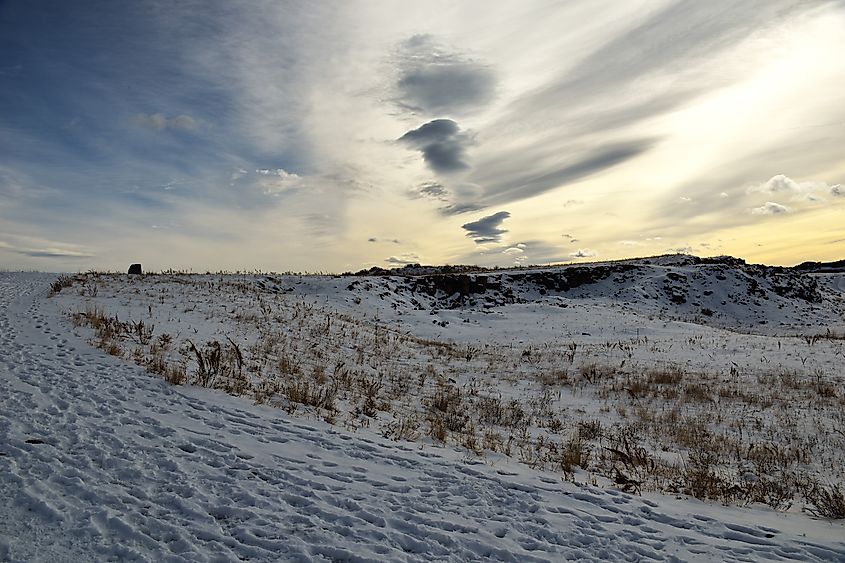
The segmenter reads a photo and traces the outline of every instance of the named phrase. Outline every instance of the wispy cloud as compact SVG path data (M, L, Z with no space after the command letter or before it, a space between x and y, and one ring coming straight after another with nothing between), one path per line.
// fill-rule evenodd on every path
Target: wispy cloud
M160 113L148 114L140 113L135 116L132 121L137 125L151 129L160 131L168 129L186 131L194 131L201 127L203 123L188 115L181 114L176 116L168 117Z
M33 258L85 259L91 258L96 255L90 250L78 245L54 241L33 237L5 234L0 234L0 250L5 250L17 254Z
M616 166L647 151L654 141L650 138L631 141L610 143L606 146L587 149L574 159L568 159L562 164L551 165L544 163L543 167L521 167L530 163L520 163L506 157L497 163L478 163L478 172L470 177L472 181L484 187L484 192L478 201L486 206L521 200L538 195Z
M282 194L290 193L305 188L305 182L303 178L297 174L291 173L281 168L275 169L259 169L255 171L259 176L258 182L261 187L262 192L266 195L278 196Z

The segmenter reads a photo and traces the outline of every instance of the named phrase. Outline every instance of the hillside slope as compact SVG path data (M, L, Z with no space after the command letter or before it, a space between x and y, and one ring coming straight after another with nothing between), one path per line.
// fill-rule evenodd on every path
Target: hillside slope
M54 301L46 299L49 277L25 274L0 274L0 499L0 561L70 561L93 560L150 561L292 560L299 561L467 561L654 560L658 561L767 560L836 561L845 558L842 526L758 508L732 509L652 494L636 497L619 491L576 486L507 460L489 466L458 451L388 441L364 430L354 435L321 423L296 420L276 409L195 387L173 387L138 367L95 350L73 332Z
M813 334L825 330L845 330L845 273L817 273L801 269L750 265L739 259L726 257L704 259L685 255L671 255L658 257L594 264L477 272L465 271L453 272L457 268L410 267L389 271L378 271L379 275L346 275L327 280L316 278L266 278L257 282L262 289L287 292L342 307L343 298L354 303L348 310L384 309L384 318L393 317L388 309L404 314L422 311L435 315L441 311L487 312L502 311L506 305L531 303L564 307L581 303L604 306L639 314L758 334L777 335Z

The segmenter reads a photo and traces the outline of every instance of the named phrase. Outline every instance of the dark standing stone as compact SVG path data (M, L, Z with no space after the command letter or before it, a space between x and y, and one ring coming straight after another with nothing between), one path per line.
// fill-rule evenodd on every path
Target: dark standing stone
M141 264L135 264L131 265L128 271L128 274L134 274L141 275L142 273L142 269Z

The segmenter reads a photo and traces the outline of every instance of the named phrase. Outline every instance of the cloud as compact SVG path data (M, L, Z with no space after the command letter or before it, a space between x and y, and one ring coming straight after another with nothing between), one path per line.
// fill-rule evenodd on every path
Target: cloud
M665 231L679 237L689 237L727 228L748 224L749 215L773 215L814 210L824 205L827 199L836 195L825 181L811 180L799 180L784 174L770 176L765 172L761 177L760 170L770 169L770 162L784 162L802 170L812 170L821 165L822 160L809 167L798 167L795 160L797 151L801 153L801 159L817 157L819 151L814 149L819 143L808 143L794 147L782 148L726 161L726 165L714 169L710 176L696 176L693 180L681 184L663 202L652 209L651 229ZM678 206L675 198L684 193L694 193L696 205ZM764 181L748 181L755 178L770 178Z
M821 201L821 195L829 192L834 195L833 191L826 182L810 181L799 182L782 174L773 177L765 183L753 185L747 189L748 193L760 193L780 195L790 195L792 200Z
M425 197L442 201L446 201L451 192L442 184L434 182L428 182L419 186L416 193Z
M386 263L399 266L411 264L418 264L421 260L420 256L414 253L406 253L399 256L391 256L383 261Z
M566 257L556 245L551 245L543 241L535 240L526 240L503 250L501 254L512 259L514 263L518 265L535 264L539 265L546 264L562 263L571 261L571 257Z
M479 185L467 182L462 182L450 185L449 188L443 187L443 195L438 199L448 203L439 209L440 213L445 216L456 215L480 210L487 206L475 201L484 190Z
M566 256L564 252L556 246L540 240L527 240L504 248L500 247L478 247L478 249L457 258L455 263L466 264L473 264L483 266L510 266L515 265L519 266L531 264L539 265L548 264L557 264L571 262L573 258Z
M554 205L568 224L599 248L635 233L663 232L673 240L696 236L692 231L763 221L749 212L769 199L800 211L820 205L790 199L798 194L749 196L744 188L783 169L798 180L840 170L842 134L828 125L842 120L842 109L818 84L835 84L842 66L822 63L824 53L839 52L840 5L784 0L715 1L661 0L642 6L620 2L593 14L584 0L545 6L517 3L486 10L464 7L382 5L364 10L352 3L313 3L296 10L288 3L260 0L246 10L240 3L172 4L156 0L131 6L104 6L97 10L45 11L25 4L0 23L0 31L27 72L15 72L13 88L0 88L0 164L27 181L0 182L0 222L5 229L95 245L102 268L122 264L125 243L159 232L164 257L198 267L211 264L236 268L276 261L281 251L289 268L326 269L360 262L375 246L364 242L373 233L412 241L425 228L435 261L452 260L448 241L461 223L508 208L525 220L538 219L531 231L566 249L547 254L563 258L584 243L569 243L548 218ZM584 214L560 207L567 198L583 198L633 222L626 225L602 215L588 218L606 239L587 232ZM388 142L439 117L460 125L433 138ZM385 234L373 228L372 219L400 208L405 210ZM828 187L813 194L838 204L843 199ZM466 244L491 256L506 246ZM53 244L26 244L21 249L54 253ZM759 100L755 111L735 113L746 99ZM351 177L371 190L363 198L351 184ZM459 181L479 185L478 192L460 192ZM692 196L697 205L678 206L678 195ZM681 163L677 154L696 154L695 163ZM419 30L430 30L444 37L411 36ZM773 108L791 108L772 123ZM181 225L177 230L149 229L151 225ZM386 244L382 256L406 249ZM237 248L218 243L227 236L237 240ZM6 250L4 254L25 266L25 259ZM286 176L255 172L282 169ZM416 198L396 203L412 189ZM535 197L516 208L510 202ZM327 237L314 246L314 233ZM39 197L37 187L54 191Z
M782 174L780 174L773 177L766 182L749 188L749 193L759 192L760 193L770 193L774 194L781 193L798 193L803 191L801 185L797 182Z
M504 220L510 217L510 213L506 211L501 211L491 215L483 217L479 220L462 225L462 228L467 231L467 236L474 239L477 244L482 244L496 242L500 242L502 235L508 231L500 227Z
M442 202L446 204L439 208L440 214L444 216L458 215L483 209L484 205L469 201L475 199L482 191L481 187L475 184L463 182L446 186L438 182L428 182L421 185L409 194L413 200L421 197L431 200ZM454 200L467 201L460 203L454 203Z
M603 147L586 150L576 159L552 169L543 159L542 166L529 166L507 157L497 163L489 162L477 167L478 172L471 177L474 182L484 186L484 194L479 201L487 205L511 202L538 195L616 166L645 152L653 145L654 139L643 139L611 143Z
M201 122L191 116L182 114L171 117L168 117L161 113L148 114L140 113L133 118L133 122L137 125L158 131L162 131L167 129L185 131L192 131L196 130L201 126Z
M512 259L514 265L524 265L528 261L529 257L525 252L526 244L520 244L515 246L507 248L501 251L501 254L506 256Z
M12 242L0 240L0 250L6 250L13 253L34 258L82 259L87 258L91 258L95 256L90 250L78 245L71 244L30 237L22 237L11 235L6 238Z
M77 259L90 258L94 256L93 254L53 247L47 247L49 248L33 249L24 249L12 250L19 254L31 257L50 258L68 258Z
M597 252L593 250L588 248L580 249L576 251L569 254L570 257L574 259L581 258L589 258L597 256Z
M398 239L394 238L395 239L380 239L376 237L370 237L366 240L371 243L384 243L397 244L402 244L402 241Z
M845 188L840 184L838 184L830 187L830 194L835 197L845 197Z
M699 99L731 86L745 83L756 69L732 54L738 51L748 55L749 62L762 52L748 41L749 37L764 36L792 18L799 19L813 4L785 0L755 1L741 3L719 0L703 3L693 0L674 0L628 12L624 25L596 15L596 33L589 31L557 73L548 73L547 79L508 98L493 122L475 125L479 149L473 153L474 170L469 179L485 187L484 205L502 205L543 193L635 159L639 155L671 145L658 142L677 132L659 125L662 118L683 113ZM703 208L690 205L685 214L699 214ZM633 138L622 151L615 148ZM561 163L561 155L567 155L570 161ZM700 186L701 176L690 182ZM691 189L686 195L699 199Z
M399 76L396 84L400 105L415 111L428 113L434 115L474 110L488 103L494 95L497 81L495 74L488 66L464 56L439 44L432 35L415 35L402 43L399 54Z
M472 203L463 203L459 204L452 204L440 208L440 212L444 215L457 215L477 211L484 209L484 205Z
M258 182L262 192L264 195L278 196L285 193L297 191L304 187L304 179L297 174L288 172L281 168L276 169L257 169L256 173L261 177Z
M0 208L8 205L10 207L29 202L41 200L48 201L50 197L56 197L59 191L36 183L28 175L4 166L0 162Z
M774 202L767 202L760 207L751 209L751 213L755 215L776 215L785 214L791 212L791 209L781 204Z
M675 0L653 11L619 33L609 36L605 42L560 75L557 80L522 102L519 108L565 104L573 108L576 114L586 114L585 109L595 110L603 106L616 109L617 114L611 125L629 124L667 112L719 85L703 81L697 83L691 79L700 75L699 65L741 42L755 32L784 18L797 7L791 0L773 0L762 2L714 2L702 3L697 0ZM666 84L665 78L685 75L691 80L673 83L671 88L648 88L650 84ZM618 96L619 91L634 91L640 96L630 96L620 102ZM608 115L606 109L596 115Z
M452 173L461 171L469 168L466 159L466 149L472 142L471 138L461 131L457 123L450 119L436 119L424 124L418 128L405 133L398 141L420 151L425 161L433 171L440 173Z

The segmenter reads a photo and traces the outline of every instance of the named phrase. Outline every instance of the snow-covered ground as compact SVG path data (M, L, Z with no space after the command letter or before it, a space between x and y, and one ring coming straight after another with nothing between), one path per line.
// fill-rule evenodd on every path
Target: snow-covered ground
M816 433L830 430L841 393L842 340L805 341L821 328L840 329L841 278L823 281L826 301L805 306L800 328L784 313L782 333L742 334L692 322L693 311L646 310L630 299L625 308L601 297L549 295L524 286L514 302L441 307L455 295L403 295L395 280L358 278L381 291L349 289L351 278L267 277L92 277L47 299L52 275L0 273L0 542L0 561L147 560L151 561L562 560L782 560L845 561L845 526L793 511L776 511L758 504L740 508L646 491L640 496L622 492L603 476L574 469L575 478L499 452L474 455L447 438L445 446L426 435L427 418L410 416L437 393L459 389L467 407L478 408L491 394L530 402L555 379L554 399L531 416L530 432L554 435L540 411L566 425L595 418L625 421L618 407L657 404L625 387L612 396L617 371L628 376L654 365L684 367L684 378L711 374L714 395L727 413L740 404L744 418L772 431L766 414L779 403L732 402L714 390L733 383L737 393L756 387L767 398L774 377L789 377L791 397L803 397ZM214 340L245 352L244 375L266 404L194 386L173 386L126 359L149 365L154 357L183 364L189 381L197 370L186 340L208 356L204 343ZM334 408L301 408L286 399L290 390L274 380L279 373L299 381L362 381L376 389L370 415L360 382L338 390ZM87 325L73 327L69 313L84 321L98 312L146 326L116 340L115 358L89 345L94 333ZM808 470L839 483L835 434L831 433L819 459L807 459ZM418 420L416 441L386 439L402 420ZM681 417L722 410L684 402ZM581 380L599 375L611 364L615 368L606 387ZM406 388L406 396L394 396L407 382L403 365L418 383ZM818 394L823 379L833 396ZM750 318L743 332L759 332Z

